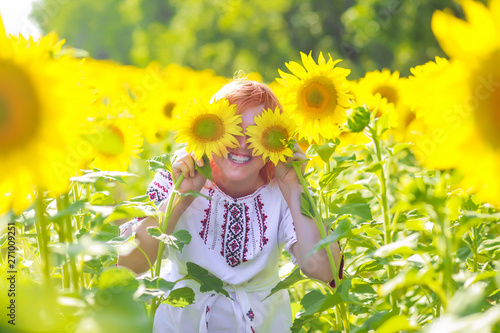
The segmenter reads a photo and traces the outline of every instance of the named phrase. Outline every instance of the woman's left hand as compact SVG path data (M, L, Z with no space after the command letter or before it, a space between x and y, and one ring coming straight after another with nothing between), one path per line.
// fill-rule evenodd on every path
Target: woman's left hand
M292 157L287 157L287 162L279 162L275 168L275 177L282 192L285 191L289 191L291 187L295 187L300 184L298 177L295 171L292 166L285 165L293 161L303 161L307 159L306 155L301 149L296 142L294 148L295 151ZM302 175L304 173L305 169L307 163L302 163L301 168Z

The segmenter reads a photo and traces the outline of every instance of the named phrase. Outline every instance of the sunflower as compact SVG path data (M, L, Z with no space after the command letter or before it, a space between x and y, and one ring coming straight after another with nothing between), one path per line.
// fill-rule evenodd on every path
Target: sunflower
M498 134L500 130L500 113L499 109L500 101L500 49L483 59L480 65L469 73L467 80L469 93L465 98L464 103L471 111L471 115L467 124L472 128L465 144L455 153L468 156L458 167L465 175L464 182L472 187L481 191L484 198L493 203L500 203L500 184L496 181L500 168L500 139Z
M393 133L398 133L404 130L413 119L413 114L403 98L403 93L402 88L406 82L406 78L400 78L398 70L392 73L387 68L380 71L375 71L369 72L355 84L352 86L355 100L357 105L363 105L367 107L371 110L377 110L377 116L387 113L389 114L390 124Z
M191 107L183 114L179 123L179 128L176 139L178 143L187 143L187 151L194 153L196 158L200 160L205 153L210 158L213 154L226 157L228 152L227 147L233 148L239 145L234 135L242 135L242 128L238 126L241 122L241 116L236 115L236 105L230 105L226 99L221 99L211 104L207 104L195 101Z
M91 103L91 97L88 90L82 87L79 63L72 59L64 57L54 60L45 52L36 52L30 49L38 47L36 43L19 44L18 39L5 37L5 31L0 19L0 171L2 178L0 185L0 211L4 212L12 208L16 213L20 213L30 202L36 186L59 194L66 191L69 184L69 179L74 170L74 164L68 157L78 139L78 132L67 130L71 128L78 128L80 123L86 121L84 117Z
M500 118L498 108L500 101L500 24L500 0L491 0L488 7L478 2L466 0L460 2L464 10L467 21L460 20L447 11L435 11L432 23L433 31L444 51L451 57L450 61L436 57L436 62L431 62L413 69L408 85L409 99L416 112L416 119L410 129L415 141L415 155L428 167L445 169L454 168L463 175L462 187L477 193L480 198L496 204L500 203L500 183L496 181L500 168L500 140L497 135L500 130Z
M481 58L487 57L495 50L500 48L500 0L491 0L488 7L478 1L465 0L460 2L467 20L465 21L454 16L452 10L439 11L435 11L432 18L431 25L433 32L441 47L451 58L460 59L468 62L479 63Z
M408 78L406 97L417 117L407 128L407 136L415 145L415 156L427 167L441 169L453 168L460 164L462 154L456 152L468 141L467 137L471 130L470 125L471 114L464 104L464 99L468 92L465 69L460 62L450 62L445 59L436 57L436 61L427 63L411 69L412 76Z
M265 162L268 157L276 166L279 161L286 162L286 156L293 156L293 152L290 146L291 140L296 130L296 124L285 114L280 112L277 106L274 112L270 109L263 111L260 115L255 117L255 125L248 126L246 129L246 135L248 136L247 143L249 143L249 148L253 149L252 156L261 155Z
M111 117L103 119L95 120L91 129L82 136L92 147L90 166L100 169L118 171L126 171L131 162L131 157L138 158L138 154L142 151L143 138L134 118L118 117Z
M167 132L176 130L178 119L178 114L189 106L189 100L193 99L186 96L186 91L179 83L174 81L184 77L184 73L177 71L178 67L169 66L169 71L163 70L155 63L151 63L144 71L142 75L138 77L141 81L133 83L132 89L138 86L145 87L144 82L151 81L144 93L136 98L136 105L133 109L133 112L137 118L139 126L148 142L155 143L160 141L167 137Z
M350 96L346 78L350 70L334 66L342 60L333 61L330 55L327 63L321 52L317 65L310 54L301 53L303 67L294 61L285 64L292 74L279 71L281 78L275 79L285 88L282 100L286 110L292 115L300 128L299 133L299 138L306 138L309 142L314 141L320 142L320 137L332 138L340 133L339 125L345 121L346 111L349 107L349 100Z
M162 69L158 63L154 62L148 65L140 74L135 76L130 85L134 102L132 113L137 117L138 123L148 142L155 143L168 137L168 131L176 131L179 115L188 108L191 100L198 96L212 95L225 83L225 79L216 75L211 70L198 71L171 64Z

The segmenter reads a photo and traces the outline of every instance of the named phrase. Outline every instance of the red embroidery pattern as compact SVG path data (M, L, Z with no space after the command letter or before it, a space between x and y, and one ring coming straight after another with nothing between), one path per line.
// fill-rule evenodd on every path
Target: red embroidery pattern
M165 170L160 170L159 173L162 177L168 180L170 188L173 184L173 180L171 175L170 172L169 172Z
M201 221L202 226L199 234L200 236L203 240L205 244L207 243L208 231L208 229L210 221L212 202L212 200L209 200L209 204L207 209L204 210L205 214L205 218ZM210 189L209 193L209 197L213 199L214 189Z
M238 266L241 262L241 253L244 234L244 229L243 224L244 214L243 207L235 202L230 204L228 208L229 216L228 214L229 220L227 224L227 233L223 249L224 256L229 266L233 267Z
M246 314L247 316L250 320L251 321L255 320L254 319L254 315L255 317L253 310L250 308L248 312Z
M249 240L249 235L250 225L249 227L250 222L249 211L249 207L245 204L244 203L245 217L245 223L246 229L245 227L244 247L242 261L245 262L247 261L248 248Z
M266 245L269 239L265 237L266 229L267 231L267 226L266 222L267 216L264 212L263 209L264 205L261 200L261 195L258 195L255 200L255 206L257 213L257 219L258 217L260 236L261 240L260 245L260 249L262 250L264 245Z
M222 243L221 254L224 258L224 252L225 246L224 248L225 241L225 237L226 229L228 214L229 207L228 202L225 202L224 207L224 213L223 217L224 221L222 224L221 231L221 237Z
M150 199L150 200L154 200L161 201L167 198L169 193L169 191L173 186L173 181L171 175L168 171L167 171L162 170L158 172L158 174L167 180L167 184L163 185L158 182L159 181L153 180L148 188L147 193Z
M207 304L206 309L206 318L208 318L207 317L210 310L210 308ZM207 319L206 320L206 327L208 330L208 319Z

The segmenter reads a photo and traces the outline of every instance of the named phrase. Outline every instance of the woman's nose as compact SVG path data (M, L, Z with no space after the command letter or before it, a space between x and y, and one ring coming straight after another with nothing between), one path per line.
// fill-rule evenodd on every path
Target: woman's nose
M237 139L239 143L240 147L246 148L248 144L247 145L246 141L248 138L248 136L244 135L240 135L242 136L236 136Z

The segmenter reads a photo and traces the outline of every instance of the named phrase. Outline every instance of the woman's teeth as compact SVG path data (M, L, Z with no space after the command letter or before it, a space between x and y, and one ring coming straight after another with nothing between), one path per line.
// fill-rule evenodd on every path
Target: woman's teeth
M230 153L229 152L228 157L232 162L240 164L243 164L251 160L252 156L239 155Z

